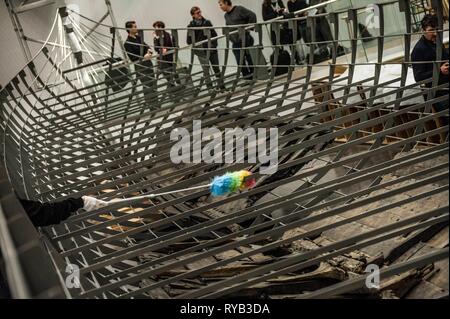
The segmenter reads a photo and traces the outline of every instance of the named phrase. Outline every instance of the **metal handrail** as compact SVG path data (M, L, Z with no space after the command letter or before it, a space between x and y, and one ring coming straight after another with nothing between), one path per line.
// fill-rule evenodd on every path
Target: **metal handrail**
M177 30L191 30L214 29L230 29L243 28L246 30L253 29L257 25L267 25L279 21L287 22L297 20L305 20L307 17L303 17L291 18L287 19L281 16L267 21L250 24L232 25L223 26L205 27L179 28L174 28ZM175 50L169 50L167 54L174 53L177 49L178 51L196 47L195 46L201 45L210 41L214 41L225 38L227 36L224 34L206 40L200 41L193 44L174 49ZM339 0L330 0L325 2L302 9L292 13L293 16L310 11L311 9L320 8L324 7L330 4L337 2ZM130 62L120 61L111 65L114 67L123 67L138 63L143 60L139 60L134 62ZM94 22L93 20L78 13L69 9L68 11L78 14L81 17L89 21ZM239 33L239 30L234 30L227 35L231 35ZM139 29L145 31L154 31L157 29L152 28L148 29ZM100 24L98 25L110 28L112 27L104 24ZM153 55L151 59L156 59L160 55ZM126 30L126 28L122 28L118 27L117 29L122 30ZM169 27L163 30L171 30ZM100 70L103 68L98 68L95 70ZM329 14L321 14L325 16Z
M282 20L285 21L289 21L289 19L285 19L284 17L280 16L279 17L269 20L263 22L259 22L248 24L227 25L219 26L212 27L214 28L220 29L229 28L252 27L256 25L262 25L273 22ZM330 4L337 2L339 0L328 0L328 1L317 4L304 9L299 10L291 13L292 15L296 15L310 11L312 9L324 7ZM211 29L211 27L195 27L191 28L186 27L182 28L166 28L166 30L177 29L175 30L204 29ZM72 12L83 18L92 22L96 22L91 19L72 10L68 9L68 11ZM153 28L143 28L142 31L153 31L157 30ZM109 28L112 26L101 23L100 22L99 26L103 26ZM121 30L126 30L126 28L120 27L115 28ZM398 1L397 0L390 2L394 3ZM294 17L290 19L295 19ZM223 35L217 38L224 36ZM158 29L159 30L163 29Z

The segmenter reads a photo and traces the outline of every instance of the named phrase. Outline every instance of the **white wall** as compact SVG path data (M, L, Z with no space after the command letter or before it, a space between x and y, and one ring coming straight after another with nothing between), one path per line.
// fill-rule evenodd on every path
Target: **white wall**
M201 7L205 17L211 20L214 25L224 25L224 18L216 0L164 0L110 0L118 25L122 28L127 20L136 20L140 28L152 28L153 21L160 20L165 22L168 27L179 28L186 27L191 19L190 14L191 7L195 5ZM0 1L0 43L2 43L2 50L0 50L0 85L5 85L23 68L26 62L15 33L4 1ZM36 39L45 40L50 30L58 5L53 5L24 13L19 15L25 34ZM94 20L99 20L107 11L104 0L65 0L65 5L78 5L80 13ZM33 54L40 49L42 45L30 43L30 48ZM180 46L185 44L185 34L180 34ZM248 2L253 2L249 0L236 1L236 4ZM110 25L111 21L107 18L104 23ZM150 35L146 35L146 41L150 41ZM22 0L14 0L16 5Z
M219 9L218 0L144 0L111 0L112 6L120 27L126 20L136 20L141 28L151 28L154 21L159 20L163 20L168 26L176 28L186 27L191 20L190 13L191 6L199 6L202 10L205 17L213 22L214 25L223 26L224 22L223 12ZM101 17L107 11L103 0L66 0L66 4L75 4L79 6L82 14L97 19ZM255 11L261 18L261 6L262 0L241 0L232 2L237 5L243 5Z
M219 9L217 0L181 0L167 0L163 1L159 0L148 0L144 1L140 0L111 0L113 10L119 27L124 27L125 22L131 20L135 20L140 28L146 29L152 27L153 22L160 20L165 21L167 28L182 28L187 26L191 19L190 12L191 6L199 6L202 10L205 17L211 20L214 25L224 25L224 21L223 12ZM95 20L100 19L106 12L106 7L103 0L66 0L66 3L79 6L80 13ZM111 21L107 19L107 25Z
M2 48L0 51L0 85L5 85L22 69L26 62L10 18L5 2L1 0L0 5L0 41ZM56 12L56 6L50 6L20 14L20 20L26 35L33 38L44 40L48 34ZM43 45L29 44L32 53L37 52ZM22 2L19 0L15 0L15 4Z

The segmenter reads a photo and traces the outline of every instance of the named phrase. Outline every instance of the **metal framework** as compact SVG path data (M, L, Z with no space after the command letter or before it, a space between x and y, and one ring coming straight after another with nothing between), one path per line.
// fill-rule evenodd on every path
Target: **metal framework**
M213 298L234 296L288 276L307 276L308 270L342 256L391 243L415 232L448 225L449 206L430 208L423 202L448 193L448 126L440 121L448 115L448 109L436 112L432 106L449 98L435 93L448 88L448 83L438 84L438 77L445 31L441 1L434 1L434 9L439 18L438 46L433 79L412 83L407 81L412 41L419 36L411 30L410 0L378 3L380 26L374 61L361 61L357 53L362 40L358 35L358 8L312 16L270 21L249 26L222 27L223 35L212 39L208 31L208 59L212 40L219 40L222 79L228 91L212 90L207 84L215 80L200 67L193 47L172 47L177 63L169 77L161 77L157 56L153 58L154 64L128 61L109 1L107 14L97 22L63 8L57 12L52 30L42 49L1 92L2 178L2 184L9 197L0 201L1 249L16 252L22 243L9 238L25 231L9 220L4 212L14 212L30 231L30 238L18 238L36 244L36 258L14 254L10 265L21 264L13 278L18 280L17 297L122 298ZM258 174L260 163L213 164L199 163L176 165L170 161L170 132L176 127L191 130L195 119L201 119L203 127L279 128L279 165L277 173L267 176ZM41 240L11 194L10 184L19 196L42 201L53 201L90 194L108 200L184 188L207 183L215 176L238 169L250 169L259 179L254 189L218 199L211 198L208 191L189 191L129 205L118 204L89 213L80 211L61 225L41 229ZM285 22L293 31L293 42L286 46L294 53L299 37L297 25L305 18L312 38L307 44L309 59L305 65L296 65L293 53L289 66L278 63L282 50L280 35ZM341 295L364 287L364 277L359 277L302 289L299 298L320 298ZM448 247L399 263L386 262L381 274L386 278L448 258ZM333 230L341 230L341 236L310 249L272 258L273 252L301 241L311 241ZM384 12L396 8L405 16L406 32L394 35L384 34ZM237 64L233 62L229 38L237 33L243 35L249 27L254 30L255 46L247 48L244 39ZM391 38L403 38L403 61L385 61L385 47ZM325 43L316 40L317 20L325 18L332 26L333 39ZM80 289L66 289L66 271L69 264L80 268ZM255 63L254 79L242 80L243 50L248 50ZM346 14L354 30L349 40L340 40L339 18ZM324 44L330 48L331 59L324 63L315 63L315 48ZM393 210L418 204L420 211L397 219L390 218ZM46 286L26 269L47 264ZM384 223L356 230L354 225L370 218L385 219ZM270 28L276 35L276 45L264 46L262 34ZM383 72L387 65L398 65L399 75L386 80ZM363 79L357 78L361 66L373 67L372 75ZM273 50L272 69L266 64L263 51ZM194 30L170 29L176 43L180 35ZM287 74L276 76L276 68L287 67ZM348 56L338 53L342 45L349 49ZM174 88L164 79L177 79ZM103 24L108 15L114 26Z

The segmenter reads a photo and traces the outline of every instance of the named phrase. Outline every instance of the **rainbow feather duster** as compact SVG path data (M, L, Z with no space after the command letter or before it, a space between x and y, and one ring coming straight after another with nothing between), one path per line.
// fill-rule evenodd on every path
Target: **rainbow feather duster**
M124 203L146 199L149 199L164 195L175 194L180 192L191 191L205 188L209 187L211 194L216 197L221 196L241 190L253 188L256 184L256 179L253 177L251 172L244 170L236 172L228 173L222 176L218 176L213 179L212 183L206 185L196 186L184 189L175 190L163 193L151 194L123 199L120 199L109 202L107 205L111 205L120 203Z
M226 194L235 192L239 190L243 190L251 188L255 186L256 182L255 178L248 178L253 175L251 172L244 170L238 172L228 173L222 176L215 177L212 182L210 186L210 190L212 195L216 197L226 195Z

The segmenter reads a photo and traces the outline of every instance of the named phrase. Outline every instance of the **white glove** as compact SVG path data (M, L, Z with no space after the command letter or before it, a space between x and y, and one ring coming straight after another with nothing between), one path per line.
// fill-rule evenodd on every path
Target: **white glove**
M109 203L106 201L100 200L93 197L88 196L84 196L82 197L84 204L84 205L83 209L88 212L92 211L97 210L108 205Z

